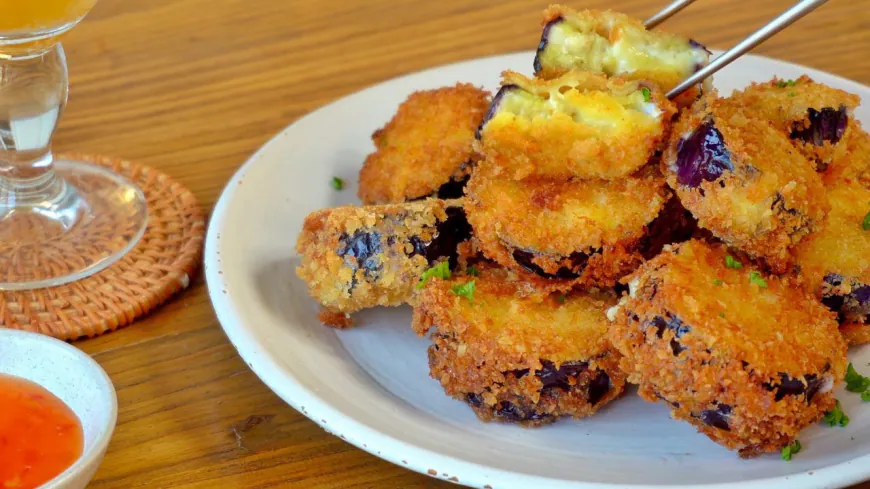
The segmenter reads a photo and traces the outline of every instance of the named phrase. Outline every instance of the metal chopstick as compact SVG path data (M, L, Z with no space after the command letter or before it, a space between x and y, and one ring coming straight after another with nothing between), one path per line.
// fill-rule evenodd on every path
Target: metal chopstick
M802 0L730 49L672 89L666 95L670 100L683 92L726 66L736 59L804 16L828 1L829 0Z
M645 21L644 26L648 29L652 29L680 11L689 5L695 2L697 0L676 0L671 3Z

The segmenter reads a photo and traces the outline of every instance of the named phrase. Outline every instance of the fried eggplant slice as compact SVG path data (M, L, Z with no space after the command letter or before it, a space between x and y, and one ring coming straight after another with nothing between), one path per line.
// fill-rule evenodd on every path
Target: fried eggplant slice
M870 212L870 191L857 181L842 180L829 185L827 194L831 207L824 227L803 240L795 249L796 264L807 283L811 285L822 302L838 314L842 331L852 345L870 341L870 229L864 229Z
M836 405L832 389L843 381L847 364L847 347L832 313L807 292L789 280L767 275L730 255L725 245L712 245L695 240L671 247L625 279L631 292L606 314L613 321L608 336L624 358L620 364L631 383L638 383L640 396L650 402L662 401L670 406L673 418L687 421L712 440L747 457L777 451L792 442L802 429L818 421Z
M648 31L641 22L624 14L610 11L583 10L578 11L556 4L544 11L544 28L534 61L535 74L545 78L552 78L571 70L579 70L636 80L645 80L655 84L665 93L707 64L711 53L705 47L690 39L660 30ZM700 93L703 87L699 85L678 97L678 106L689 105Z
M728 100L744 109L746 114L771 122L776 128L784 133L806 158L815 163L817 170L824 171L831 162L841 156L846 150L847 145L839 143L848 136L854 123L852 114L860 101L858 96L815 82L805 74L796 80L786 80L775 78L765 83L754 83L745 89L734 93Z
M484 255L505 267L551 279L559 279L575 285L610 287L621 277L635 269L642 260L640 247L648 227L661 212L671 194L656 167L647 167L634 176L616 180L562 180L534 177L515 181L504 171L492 165L482 164L475 171L467 187L468 195L465 200L466 211L478 245Z
M506 169L516 180L531 176L567 179L572 177L612 179L624 177L636 171L653 157L665 138L675 107L656 89L641 82L607 78L603 75L573 71L551 80L530 79L511 71L503 73L502 84L479 131L480 139L477 146L487 163Z
M359 196L364 204L398 203L433 196L444 199L460 198L471 167L475 133L490 106L490 93L469 84L458 84L454 86L415 92L404 101L388 124L374 133L372 138L377 150L367 157L359 175Z
M316 211L307 216L295 247L301 258L301 264L297 269L297 275L308 284L309 294L325 308L320 320L330 325L345 326L350 324L350 313L376 306L396 306L410 301L424 271L439 262L448 261L451 268L457 265L457 246L470 237L470 231L461 202L430 199L420 202L371 206L348 206Z
M412 327L421 336L432 330L429 352L430 376L441 383L447 394L468 404L481 420L517 423L527 426L536 426L555 421L562 416L582 417L591 415L624 392L624 373L617 368L618 356L606 340L607 322L603 311L615 303L615 295L595 291L535 297L524 296L522 282L518 282L504 269L482 268L476 276L455 276L448 280L433 279L427 284L415 306Z
M775 272L788 272L791 259L790 251L801 239L820 226L828 209L823 183L812 164L791 145L786 137L765 121L749 117L743 110L726 100L715 99L713 93L681 115L672 132L671 141L662 158L662 170L683 204L698 220L699 224L727 243L765 261Z

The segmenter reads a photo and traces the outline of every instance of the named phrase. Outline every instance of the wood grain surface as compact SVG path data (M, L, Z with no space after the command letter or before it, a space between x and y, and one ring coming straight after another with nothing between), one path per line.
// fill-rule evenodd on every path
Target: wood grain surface
M536 47L540 34L539 18L547 0L101 0L90 16L65 39L71 71L71 98L54 145L56 150L109 154L156 166L190 187L206 209L211 209L226 181L250 154L284 126L320 106L369 85L400 75L440 64ZM100 338L76 343L108 370L119 392L120 414L116 433L92 488L118 488L415 487L450 487L440 482L384 462L328 434L283 403L254 376L228 342L212 311L201 277L189 289L157 312L128 328ZM833 0L759 48L754 52L807 65L870 85L870 0ZM791 4L792 0L701 0L665 25L669 29L684 33L712 47L727 48ZM571 4L580 7L614 8L644 19L664 3L644 0L590 0Z

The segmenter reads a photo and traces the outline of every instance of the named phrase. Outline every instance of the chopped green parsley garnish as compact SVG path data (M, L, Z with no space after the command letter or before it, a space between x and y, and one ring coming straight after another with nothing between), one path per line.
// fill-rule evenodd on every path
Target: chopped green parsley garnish
M792 456L800 452L802 448L801 444L799 440L795 440L795 441L783 448L781 452L781 459L787 461L791 461Z
M788 79L790 80L781 80L777 82L777 86L781 88L789 87L793 87L796 86L796 82L794 80Z
M762 277L760 272L756 271L752 271L749 276L750 282L762 288L767 288L768 286L767 282Z
M846 382L846 389L851 392L860 393L867 391L870 386L870 378L863 376L856 371L851 363L848 366L845 378Z
M557 297L557 302L560 304L564 304L566 300L566 295L564 294L562 294Z
M649 88L645 87L641 87L641 92L644 98L645 103L646 102L650 102L651 100L651 92Z
M719 312L719 317L721 318L725 318L725 313L723 312Z
M714 285L718 286L722 286L724 282L721 280L717 278L713 280Z
M734 259L731 255L727 255L725 260L726 266L727 268L736 269L741 269L743 266L741 262L737 260Z
M861 394L861 397L862 401L869 402L870 402L870 390L867 390Z
M789 92L788 95L789 97L793 97L797 96L797 93L795 92Z
M469 266L466 271L468 275L475 276L475 277L479 276L479 271L473 266Z
M864 217L862 223L862 229L866 231L870 229L870 212L868 212Z
M449 262L444 261L424 271L419 282L416 286L417 289L422 289L428 282L430 278L450 279L452 275L449 266Z
M844 427L848 425L850 421L849 417L843 411L839 400L835 400L835 407L832 411L825 413L823 420L828 426L832 427L837 426Z
M476 289L475 280L472 280L464 284L454 286L450 291L455 295L467 298L473 305L474 301L473 297Z
M331 181L331 185L333 189L338 190L342 190L344 187L344 182L341 178L337 177L333 177Z

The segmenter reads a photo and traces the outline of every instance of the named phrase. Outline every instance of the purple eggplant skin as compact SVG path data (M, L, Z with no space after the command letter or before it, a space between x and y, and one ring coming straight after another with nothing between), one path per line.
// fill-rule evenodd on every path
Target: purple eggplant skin
M667 319L661 316L657 316L645 323L645 327L655 327L657 338L662 338L666 329L673 331L674 335L670 342L673 355L677 356L686 349L680 344L679 339L684 335L690 332L691 328L683 322L680 318L669 313Z
M790 135L791 139L797 139L816 146L821 146L826 142L833 144L838 143L842 137L847 127L849 118L847 107L841 105L838 109L827 107L817 110L813 108L808 109L807 114L809 121L809 126L798 129L793 129Z
M823 296L822 301L828 308L837 313L839 322L842 323L849 321L870 321L870 285L864 284L835 273L829 273L824 278L827 288L835 289L840 287L846 281L850 282L850 293L846 294L842 294L830 293Z
M700 412L699 414L692 414L692 416L700 420L709 426L711 426L726 431L730 431L729 420L733 408L729 405L716 403L716 409L705 410Z
M579 252L575 252L567 257L570 261L571 265L570 269L564 266L560 268L553 274L546 272L532 261L537 252L515 248L512 253L515 262L528 271L544 278L553 279L574 279L580 276L588 263L590 254ZM600 250L594 250L593 254L600 253Z
M818 392L823 384L823 379L817 375L813 374L805 375L803 379L793 378L781 372L780 377L780 383L775 386L768 383L762 384L766 389L775 392L775 401L779 401L788 396L795 396L806 395L806 402L809 403Z
M703 45L693 39L689 39L690 46L704 50L709 57L713 53ZM694 73L706 66L707 62L702 63L696 63L693 69L692 73ZM703 83L702 81L699 85Z
M691 213L683 207L678 198L672 196L658 215L648 226L648 231L641 240L638 248L645 259L649 260L661 253L665 245L687 241L693 237L698 228L697 221Z
M448 258L450 268L455 269L458 262L458 253L457 248L460 243L469 239L473 231L467 220L465 212L461 207L450 207L446 209L447 218L437 224L435 233L430 241L426 242L415 236L410 239L413 249L411 256L418 254L424 255L430 266L444 257Z
M703 49L708 55L712 55L713 53L705 46L693 39L689 39L689 43L692 47L697 48Z
M381 233L375 230L370 230L358 229L353 235L343 234L340 238L342 245L336 252L340 256L344 257L345 262L349 264L354 272L359 269L362 269L367 277L375 278L383 267L379 256L383 251ZM355 285L355 278L351 288Z
M523 407L507 401L502 401L495 409L494 415L508 422L517 422L530 421L549 420L553 418L552 414L544 413L540 413L527 406ZM465 396L465 402L474 407L479 408L484 406L483 396L475 393L467 393Z
M481 133L486 123L497 113L504 95L515 89L520 89L520 87L513 84L509 84L501 87L494 97L486 114L475 132L475 138L480 141L481 137Z
M411 201L419 201L434 197L443 200L450 200L464 197L465 188L470 177L470 175L466 175L457 180L452 178L440 186L436 191L431 194L414 199ZM469 161L466 165L472 165Z
M679 141L676 160L672 166L672 171L676 172L678 184L696 189L704 180L713 181L717 179L726 171L733 171L734 168L729 151L727 149L721 132L715 128L713 121L708 119L699 126L687 137Z
M464 210L460 207L450 207L445 210L447 218L436 224L432 238L426 241L418 236L411 236L408 241L413 246L407 256L423 255L431 266L444 257L448 258L450 269L455 269L458 262L458 245L471 237L472 229L468 223ZM380 228L357 229L352 235L345 233L340 236L341 246L335 251L355 273L350 286L351 291L357 286L356 271L361 269L367 278L374 280L380 275L384 265L382 257L386 247L390 246L396 241L397 237L383 234Z
M541 359L542 369L534 372L542 384L540 394L551 393L555 396L560 395L556 391L571 392L579 387L570 381L590 369L588 362L564 362L557 369L552 361ZM536 412L533 405L519 405L503 400L495 409L495 415L507 421L514 422L530 421L547 419L553 415ZM600 370L593 370L594 377L588 382L587 400L591 405L595 405L609 392L612 387L609 375L605 372ZM485 406L481 395L474 393L468 393L465 397L466 402L472 406L479 408ZM505 375L511 374L519 379L529 374L529 369L506 371Z
M533 64L535 75L539 74L543 69L541 62L541 58L549 43L549 36L551 28L555 25L564 21L563 17L559 17L545 24L542 34L536 53Z

